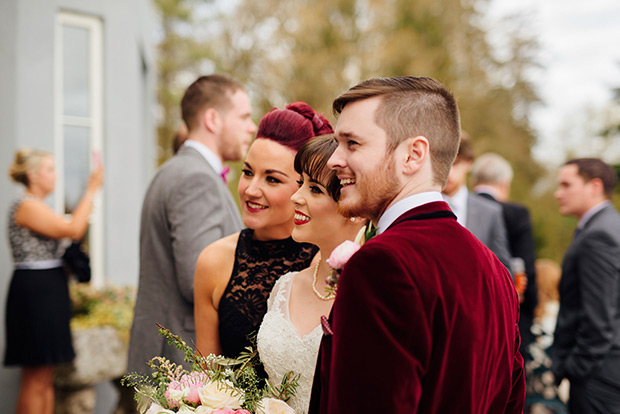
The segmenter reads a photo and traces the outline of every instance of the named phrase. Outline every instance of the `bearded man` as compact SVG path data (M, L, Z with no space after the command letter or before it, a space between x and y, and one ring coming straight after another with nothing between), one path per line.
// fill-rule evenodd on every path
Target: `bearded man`
M518 299L510 274L493 253L460 224L440 196L461 140L459 113L454 97L441 83L429 78L400 77L370 79L352 88L336 99L332 108L339 117L335 133L338 146L327 164L336 171L342 186L340 208L345 215L367 217L377 226L377 236L366 242L344 267L339 280L338 292L329 320L323 323L324 332L314 381L310 413L364 412L415 413L522 413L525 395L523 360L519 352Z

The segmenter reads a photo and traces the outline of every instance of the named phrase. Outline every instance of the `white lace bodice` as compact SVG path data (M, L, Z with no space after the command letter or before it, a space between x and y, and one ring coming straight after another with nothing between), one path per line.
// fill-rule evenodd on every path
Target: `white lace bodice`
M268 302L268 310L260 327L257 338L257 348L262 362L269 377L269 381L275 386L280 384L284 375L290 371L301 375L296 395L287 402L293 408L297 414L307 413L308 409L315 367L322 334L320 324L302 338L290 320L289 309L289 304L291 288L296 272L291 272L279 278L270 295Z

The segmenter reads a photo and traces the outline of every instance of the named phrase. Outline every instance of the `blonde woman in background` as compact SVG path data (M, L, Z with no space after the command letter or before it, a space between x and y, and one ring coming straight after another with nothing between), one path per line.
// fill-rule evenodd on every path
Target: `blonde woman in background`
M73 348L69 323L71 314L67 278L61 260L64 250L59 241L64 238L81 239L85 233L93 204L93 199L103 182L103 168L99 165L90 176L85 193L69 219L55 213L43 200L54 190L56 178L54 160L51 154L43 151L28 149L22 149L17 151L9 172L10 177L16 182L24 185L26 189L23 195L10 206L8 222L9 241L15 266L8 293L6 308L6 341L4 366L22 366L22 374L17 407L17 414L52 414L54 410L53 376L56 365L71 362L75 356Z

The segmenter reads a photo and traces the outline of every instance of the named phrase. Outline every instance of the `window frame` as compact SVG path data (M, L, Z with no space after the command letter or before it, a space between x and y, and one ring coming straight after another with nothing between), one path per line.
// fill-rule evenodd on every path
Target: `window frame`
M64 11L59 11L56 16L55 33L54 74L54 146L57 174L54 201L54 208L60 215L65 211L64 158L64 130L66 126L86 127L90 129L89 140L90 153L96 152L103 155L103 23L100 18L93 16ZM89 104L91 111L88 117L68 116L64 114L64 103L63 80L64 71L63 62L64 43L63 34L63 28L68 26L87 30L89 34L88 52L89 80ZM104 191L99 191L93 202L93 210L89 219L88 243L91 262L92 278L91 282L96 288L105 286L104 269L104 218L103 209ZM89 156L89 163L90 171L93 167L93 157Z

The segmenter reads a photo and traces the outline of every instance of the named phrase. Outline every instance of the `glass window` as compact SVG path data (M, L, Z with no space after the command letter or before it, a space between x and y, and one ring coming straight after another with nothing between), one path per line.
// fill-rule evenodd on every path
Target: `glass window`
M71 126L65 126L64 131L64 169L63 173L64 179L64 197L65 213L69 214L76 208L79 201L85 190L90 169L89 162L90 144L89 140L90 128Z
M63 43L63 95L64 107L63 114L66 116L72 116L87 117L91 116L90 105L90 96L89 79L90 75L89 60L89 31L85 28L63 25L62 33Z
M89 174L93 167L93 152L103 153L103 33L103 22L99 17L67 12L59 12L57 16L55 42L55 135L56 149L55 154L58 172L55 195L55 209L70 215L75 209L85 191ZM103 190L95 198L88 229L83 241L88 245L91 264L93 285L99 287L104 285L104 255Z

